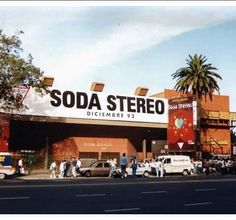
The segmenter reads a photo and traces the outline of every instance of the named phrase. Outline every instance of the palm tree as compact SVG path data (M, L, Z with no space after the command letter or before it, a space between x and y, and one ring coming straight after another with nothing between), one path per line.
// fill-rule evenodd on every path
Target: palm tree
M220 90L216 79L222 79L220 75L216 73L218 69L212 66L212 64L206 63L207 60L205 56L195 54L194 56L189 55L188 59L186 61L187 66L179 69L171 75L174 79L178 79L174 88L175 90L185 94L192 94L193 98L197 104L197 121L195 133L195 151L197 148L198 144L200 144L200 102L203 96L206 100L207 95L212 101L213 93Z
M219 91L219 87L215 78L222 79L220 75L213 71L219 70L210 64L206 63L207 60L205 56L195 54L194 56L189 55L189 59L186 59L187 63L186 62L187 66L179 69L174 73L171 75L173 79L177 79L176 85L175 85L174 89L183 93L191 93L196 101L201 100L203 96L209 96L212 101L212 96L215 91Z

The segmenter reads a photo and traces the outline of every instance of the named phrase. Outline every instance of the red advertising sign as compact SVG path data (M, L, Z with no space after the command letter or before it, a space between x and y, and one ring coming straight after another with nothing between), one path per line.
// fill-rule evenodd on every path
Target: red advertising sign
M194 150L194 139L193 118L193 108L192 97L184 97L186 98L181 98L169 99L168 103L169 115L169 121L167 134L168 136L168 140L169 152L192 151Z
M8 148L9 132L9 121L5 119L1 116L1 113L0 115L0 152L8 152L9 149Z

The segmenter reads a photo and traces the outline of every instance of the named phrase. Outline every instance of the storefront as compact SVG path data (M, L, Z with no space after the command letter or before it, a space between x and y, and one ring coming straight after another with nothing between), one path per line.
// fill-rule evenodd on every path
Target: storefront
M44 160L46 156L50 161L54 157L61 160L63 155L65 157L75 157L103 159L115 157L125 152L129 156L136 155L139 160L150 159L156 155L171 153L174 154L187 154L194 156L199 149L196 144L195 134L196 122L196 106L191 97L176 96L176 93L172 92L171 95L166 93L174 90L165 90L166 94L163 93L152 96L137 95L131 96L112 94L108 94L103 92L62 90L53 88L50 95L42 97L36 96L32 90L29 91L24 101L29 109L18 113L19 117L15 118L9 118L3 113L1 117L1 141L5 143L1 147L0 151L5 151L18 152L24 150L32 150ZM217 132L222 135L223 130L229 133L229 127L223 125L217 128ZM212 125L210 128L202 126L206 130L201 129L201 141L206 133L213 129ZM223 143L217 141L218 145L229 143L229 138ZM218 139L214 136L215 143ZM206 146L207 143L200 142ZM199 150L205 150L203 147ZM228 138L227 134L224 138Z

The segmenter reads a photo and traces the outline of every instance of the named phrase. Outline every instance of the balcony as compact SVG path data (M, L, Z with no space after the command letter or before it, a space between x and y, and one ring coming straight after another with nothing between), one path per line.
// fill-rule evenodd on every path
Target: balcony
M200 113L201 121L201 126L204 127L229 127L230 125L230 112L213 111L205 110L201 110L201 115Z

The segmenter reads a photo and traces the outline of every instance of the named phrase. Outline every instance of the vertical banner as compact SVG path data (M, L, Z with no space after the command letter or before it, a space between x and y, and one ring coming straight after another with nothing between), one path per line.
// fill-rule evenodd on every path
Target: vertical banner
M169 99L168 103L169 117L168 132L167 130L168 140L169 152L195 151L194 150L194 138L193 117L193 102L192 97L186 97L182 98L179 98Z
M0 114L0 152L8 152L9 150L8 146L9 136L9 121L5 119L4 119L3 115Z

